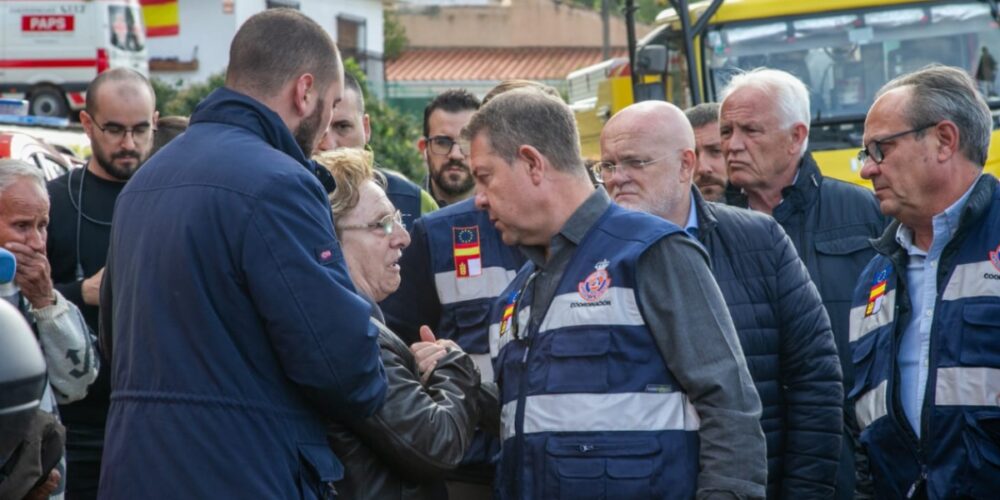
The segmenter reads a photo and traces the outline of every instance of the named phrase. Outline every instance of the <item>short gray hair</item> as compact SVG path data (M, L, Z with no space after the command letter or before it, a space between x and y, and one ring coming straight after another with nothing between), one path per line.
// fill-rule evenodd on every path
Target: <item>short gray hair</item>
M48 196L45 180L40 168L25 161L13 159L0 159L0 197L12 185L18 181L25 178L34 181L44 195L47 200Z
M720 103L724 104L726 99L737 91L745 89L755 89L773 97L779 120L783 128L790 129L795 123L803 123L809 132L811 119L809 91L803 82L793 75L785 71L763 67L759 67L747 72L739 73L733 77L721 93ZM801 154L805 153L808 147L808 135L802 146Z
M552 164L556 170L586 176L584 169L579 137L573 113L564 102L540 89L529 86L508 91L497 95L475 113L462 133L464 139L471 140L482 132L486 132L493 151L508 163L513 163L522 145L531 145L540 151Z
M684 112L693 129L702 127L709 124L718 122L720 106L719 103L709 102L697 105L686 110Z
M907 106L901 111L910 127L919 127L947 120L954 122L959 132L961 153L968 159L981 167L985 165L991 137L993 120L989 107L969 75L964 71L958 68L934 64L898 77L885 84L878 92L876 98L891 90L902 87L912 87L912 94ZM917 135L922 135L926 132L921 130Z

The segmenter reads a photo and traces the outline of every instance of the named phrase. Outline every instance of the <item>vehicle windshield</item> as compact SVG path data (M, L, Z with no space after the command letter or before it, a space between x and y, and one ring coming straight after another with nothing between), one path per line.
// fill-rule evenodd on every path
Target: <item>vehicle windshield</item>
M1000 56L1000 30L986 2L940 2L853 11L849 13L831 13L762 22L725 25L708 29L704 40L709 99L713 99L737 72L763 66L789 71L802 80L810 90L811 108L814 123L813 146L824 149L860 142L859 126L872 103L876 92L889 80L932 63L939 63L964 68L976 81L992 108L1000 107L998 60Z

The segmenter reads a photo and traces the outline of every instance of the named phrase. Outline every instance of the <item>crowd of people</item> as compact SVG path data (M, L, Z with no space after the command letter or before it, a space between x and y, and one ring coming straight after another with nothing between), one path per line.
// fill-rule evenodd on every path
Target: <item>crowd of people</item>
M372 130L359 83L344 72L337 49L320 25L293 10L272 9L248 18L233 39L225 83L186 117L159 117L147 78L126 68L103 72L90 85L81 121L94 151L86 166L45 184L37 168L19 161L0 162L0 283L0 293L14 308L0 308L0 324L24 323L44 353L48 382L0 395L0 490L12 498L376 498L381 499L990 498L1000 486L1000 189L997 179L983 172L994 121L972 77L958 69L935 65L900 77L883 86L865 121L860 163L873 191L824 176L809 150L810 96L803 82L780 70L761 68L734 76L715 102L684 110L666 102L636 102L609 118L600 136L601 159L585 163L573 114L554 89L532 81L505 81L481 100L465 90L446 90L427 105L418 147L428 170L422 186L405 179L366 150Z

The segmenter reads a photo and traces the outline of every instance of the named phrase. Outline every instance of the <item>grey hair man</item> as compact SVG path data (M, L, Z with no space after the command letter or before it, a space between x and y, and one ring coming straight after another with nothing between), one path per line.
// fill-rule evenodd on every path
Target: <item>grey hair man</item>
M564 103L535 89L518 89L498 95L475 114L462 136L470 142L477 206L486 211L507 244L517 245L530 260L501 295L490 331L490 344L500 386L502 452L497 481L500 498L584 497L611 487L622 497L690 497L725 492L738 497L764 497L765 465L764 437L759 426L760 404L722 296L708 268L707 256L697 243L668 221L613 205L604 190L594 188L584 168L573 114ZM593 480L581 481L546 471L568 464L578 473L600 470ZM604 470L613 475L626 474L635 480L622 482L606 477ZM646 465L634 468L636 458Z
M695 151L697 160L694 175L694 182L705 200L715 202L723 200L728 178L725 159L722 152L721 141L718 124L720 107L718 103L702 103L685 111L695 136Z
M320 25L297 11L271 8L248 18L233 37L225 85L208 96L191 116L189 128L148 161L119 195L101 298L101 334L103 352L111 361L112 400L104 451L99 496L108 498L331 497L342 472L325 439L326 422L334 418L348 423L371 414L382 405L386 384L368 301L355 293L335 234L329 202L310 159L343 92L343 70L336 46ZM155 455L155 467L145 461Z
M708 253L713 274L725 298L762 404L761 426L767 436L768 498L829 498L833 493L840 456L843 392L839 362L827 314L815 286L785 232L770 216L706 201L692 184L695 167L696 135L679 108L664 102L649 101L625 107L608 121L601 134L602 161L595 166L595 176L603 182L612 198L627 208L644 211L672 222L697 238Z
M896 219L873 245L878 253L858 279L849 328L856 378L850 392L861 429L860 439L869 467L859 472L873 475L875 498L989 498L1000 490L1000 466L994 458L999 456L996 404L1000 399L1000 267L1000 188L995 177L983 173L993 126L990 109L970 76L960 68L931 66L888 82L880 91L866 118L861 154L863 178L870 179L883 213Z
M847 328L854 278L875 253L867 240L880 234L885 224L874 197L864 188L824 176L807 148L810 122L809 94L803 83L790 74L779 70L760 68L734 77L723 91L720 114L720 132L730 183L725 199L728 204L771 214L786 231L819 291L829 315L840 358L844 382L848 386L853 383ZM838 499L853 496L853 468L850 439L845 441L838 483ZM852 421L849 413L844 419L849 425Z
M59 414L55 405L76 401L86 396L88 387L97 377L99 365L92 337L78 308L53 287L50 268L46 255L47 227L49 219L49 201L44 179L38 167L19 160L0 160L0 247L13 255L16 261L16 273L12 276L0 276L0 300L5 300L18 309L34 330L44 353L48 375L48 383L40 408L48 413ZM65 456L58 467L62 478L66 477ZM65 484L64 480L55 493L62 494Z

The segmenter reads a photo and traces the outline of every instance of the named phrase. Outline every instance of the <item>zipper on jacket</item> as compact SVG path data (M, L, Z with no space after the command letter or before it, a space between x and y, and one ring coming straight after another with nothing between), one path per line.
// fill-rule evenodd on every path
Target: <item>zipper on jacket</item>
M528 372L528 358L532 341L535 336L530 334L525 341L525 347L524 354L521 361L521 376L518 391L518 398L515 413L515 455L518 459L516 463L515 484L516 498L530 498L530 494L526 497L523 491L524 483L523 479L524 473L524 469L522 459L524 452L524 434L523 430Z
M927 470L926 466L922 466L920 476L911 485L907 492L906 497L908 499L915 498L921 489L925 485L927 477Z

